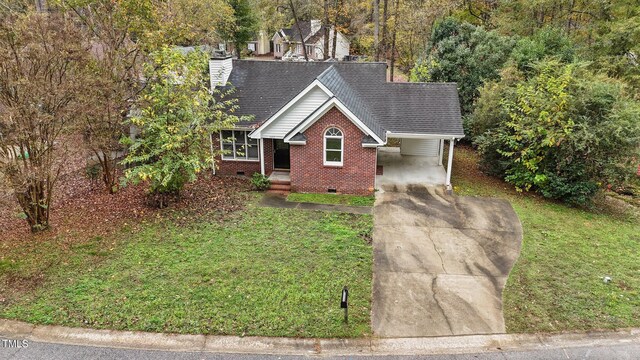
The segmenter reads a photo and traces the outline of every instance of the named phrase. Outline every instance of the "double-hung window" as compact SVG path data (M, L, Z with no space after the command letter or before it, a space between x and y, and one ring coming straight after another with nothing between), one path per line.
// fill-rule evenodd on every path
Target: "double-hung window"
M343 135L342 131L337 128L333 127L326 130L324 136L324 165L333 166L343 166L343 151L344 147L343 140Z
M220 134L223 153L221 158L224 160L234 160L259 161L258 139L252 139L248 137L249 131L229 130L223 130Z

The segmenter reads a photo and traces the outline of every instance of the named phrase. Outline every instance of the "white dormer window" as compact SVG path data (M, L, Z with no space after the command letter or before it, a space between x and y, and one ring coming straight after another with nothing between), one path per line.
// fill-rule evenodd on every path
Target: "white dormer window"
M324 165L331 166L343 166L343 149L344 145L343 138L343 134L341 130L337 128L333 127L326 130L324 136Z

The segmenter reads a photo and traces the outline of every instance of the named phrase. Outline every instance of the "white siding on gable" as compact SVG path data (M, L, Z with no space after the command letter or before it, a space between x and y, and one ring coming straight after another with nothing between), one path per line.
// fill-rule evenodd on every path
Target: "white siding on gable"
M427 156L434 157L438 156L439 144L440 141L437 139L405 139L407 138L401 140L400 151L402 155L410 155Z
M271 123L260 133L263 138L268 138L283 139L290 131L304 120L314 111L330 98L325 91L316 86L301 98Z

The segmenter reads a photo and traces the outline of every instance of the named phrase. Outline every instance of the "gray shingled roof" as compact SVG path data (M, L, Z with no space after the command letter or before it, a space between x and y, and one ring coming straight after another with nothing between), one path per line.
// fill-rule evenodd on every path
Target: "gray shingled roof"
M359 119L381 139L385 140L385 131L371 110L369 105L365 101L358 91L351 86L340 74L339 66L331 66L324 71L317 79L331 91L340 102L341 102ZM347 70L343 68L342 71Z
M256 127L273 115L316 79L320 81L332 91L336 97L373 131L384 140L386 131L402 133L464 136L462 125L457 89L455 83L386 83L386 63L314 62L273 62L242 60L234 60L229 81L236 90L232 96L237 98L239 107L236 115L254 115L254 120L239 123L238 125Z
M311 32L311 22L309 21L300 21L297 23L295 23L291 26L290 31L291 29L291 34L288 39L289 41L300 42L300 33L302 33L302 36L305 40L308 36L312 35ZM298 26L299 24L300 31L298 31Z

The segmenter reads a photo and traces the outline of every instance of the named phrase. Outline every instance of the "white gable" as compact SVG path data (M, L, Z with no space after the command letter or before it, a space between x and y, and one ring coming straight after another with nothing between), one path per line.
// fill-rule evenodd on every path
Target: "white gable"
M285 111L276 118L263 129L261 131L261 137L268 138L283 139L291 130L297 126L324 103L329 99L329 95L317 85L311 89L294 103Z

